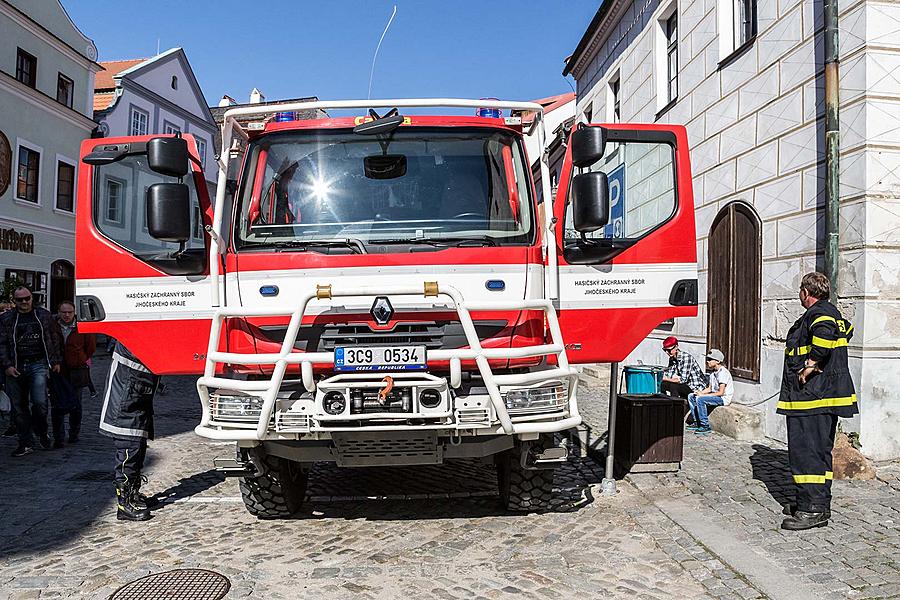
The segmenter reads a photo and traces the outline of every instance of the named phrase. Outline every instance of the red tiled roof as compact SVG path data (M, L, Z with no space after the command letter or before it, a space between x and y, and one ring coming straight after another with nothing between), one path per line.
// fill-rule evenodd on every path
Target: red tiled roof
M576 95L573 91L566 93L545 98L533 101L545 107L545 114L563 106L567 103L575 99Z
M577 96L574 91L531 101L543 106L545 115L563 106L569 102L574 101ZM534 119L534 113L527 112L522 115L522 122L526 125L532 123Z
M95 90L110 90L116 87L114 76L121 72L131 68L147 60L147 58L113 61L101 62L100 64L105 70L98 72L95 77Z
M115 92L95 92L93 99L93 110L95 113L106 109L111 105L115 97Z

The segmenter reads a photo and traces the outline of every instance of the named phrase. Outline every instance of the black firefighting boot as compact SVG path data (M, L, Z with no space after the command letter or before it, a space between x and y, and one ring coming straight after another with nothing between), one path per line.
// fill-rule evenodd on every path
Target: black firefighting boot
M135 495L135 487L126 482L125 484L117 484L116 492L117 498L117 520L142 521L150 519L151 515L149 509L143 504L136 500Z
M793 516L797 511L797 505L790 503L784 505L782 513L787 516ZM831 512L829 508L824 511L826 521L831 519Z
M824 512L809 512L797 510L794 515L786 518L782 521L781 528L787 530L797 531L826 526L831 515L823 511Z
M154 496L147 496L141 493L140 492L141 485L148 481L146 476L141 475L135 479L133 484L134 492L134 496L133 500L136 505L142 505L147 508L156 508L161 502Z

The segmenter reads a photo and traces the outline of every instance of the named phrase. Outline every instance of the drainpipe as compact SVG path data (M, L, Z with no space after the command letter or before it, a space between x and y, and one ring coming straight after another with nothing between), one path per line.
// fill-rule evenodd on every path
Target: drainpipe
M825 168L826 172L825 191L826 200L825 209L825 273L831 282L835 303L838 297L839 213L839 162L840 142L839 119L839 61L838 0L823 0L824 8L824 43L825 55L824 60L825 106Z

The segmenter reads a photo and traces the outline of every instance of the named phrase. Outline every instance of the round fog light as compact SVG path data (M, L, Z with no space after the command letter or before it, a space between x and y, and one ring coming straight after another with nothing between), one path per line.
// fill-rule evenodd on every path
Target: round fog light
M325 412L331 415L338 415L344 412L346 405L346 400L343 394L337 391L329 391L324 396L323 401L323 405Z
M439 391L434 389L425 389L420 394L419 401L423 407L431 409L437 407L441 401L441 395Z

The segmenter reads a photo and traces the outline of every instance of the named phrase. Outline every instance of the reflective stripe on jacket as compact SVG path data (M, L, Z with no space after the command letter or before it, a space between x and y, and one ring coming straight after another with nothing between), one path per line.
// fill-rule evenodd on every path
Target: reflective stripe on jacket
M160 378L152 373L118 341L113 352L107 386L101 412L100 432L113 438L128 439L153 439L154 432L153 419L153 399Z
M777 407L778 414L797 416L812 414L833 414L843 417L849 417L858 413L857 399L848 366L848 344L853 335L853 325L841 315L837 308L828 301L820 300L813 305L794 323L787 335L781 391ZM799 373L804 367L807 359L815 360L822 372L813 374L803 386L799 381Z

